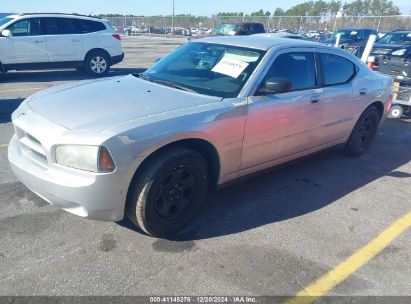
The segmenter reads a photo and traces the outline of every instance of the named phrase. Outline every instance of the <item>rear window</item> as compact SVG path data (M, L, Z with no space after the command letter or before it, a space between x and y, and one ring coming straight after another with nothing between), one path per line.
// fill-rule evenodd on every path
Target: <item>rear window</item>
M356 74L356 68L355 64L348 60L342 57L336 55L321 53L319 55L322 67L324 79L324 85L327 86L342 84L349 82Z
M106 30L106 26L101 22L89 20L75 19L74 21L78 33L82 34L96 32Z

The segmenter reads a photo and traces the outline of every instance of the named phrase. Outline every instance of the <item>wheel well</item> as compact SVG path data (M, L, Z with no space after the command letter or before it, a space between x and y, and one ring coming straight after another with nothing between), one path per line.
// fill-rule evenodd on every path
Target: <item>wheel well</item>
M184 139L166 145L160 148L153 152L147 157L144 160L140 165L134 175L129 187L133 184L135 179L143 170L146 165L157 155L165 150L169 149L176 146L184 147L193 150L202 155L208 164L210 176L210 189L214 188L217 184L220 172L220 159L217 151L213 145L206 140L198 139ZM130 188L129 188L128 193L130 193Z
M104 49L100 48L96 48L89 50L86 54L84 58L84 60L86 59L88 55L94 52L104 52L107 56L110 64L111 66L111 57L109 53Z
M369 107L373 106L377 108L379 115L380 121L383 116L384 108L384 107L383 103L379 101L375 101L377 102L372 103Z

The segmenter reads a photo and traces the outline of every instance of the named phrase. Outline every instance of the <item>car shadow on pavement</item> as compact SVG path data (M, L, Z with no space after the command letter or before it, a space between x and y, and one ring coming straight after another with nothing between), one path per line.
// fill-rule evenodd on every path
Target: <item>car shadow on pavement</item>
M0 123L7 123L11 121L11 115L17 108L24 99L25 98L18 98L16 99L0 99Z
M54 70L50 71L24 71L15 72L13 71L1 74L0 77L0 83L25 83L32 82L30 83L43 82L71 81L77 81L91 79L95 79L96 77L86 75L85 73L82 73L75 70ZM104 77L110 77L126 75L134 73L140 73L146 70L143 68L125 68L117 67L115 68L111 68L109 73Z
M356 158L347 157L339 151L325 152L299 161L265 174L252 178L247 181L210 194L206 201L202 210L184 231L169 240L174 241L191 241L223 236L238 233L270 224L290 219L314 212L330 204L377 179L386 176L397 178L408 177L408 174L395 173L399 167L411 161L411 125L405 125L399 122L388 121L385 127L380 131L373 146L362 157ZM128 220L123 220L120 225L138 231ZM354 202L347 206L347 210L351 208L361 209L361 202Z

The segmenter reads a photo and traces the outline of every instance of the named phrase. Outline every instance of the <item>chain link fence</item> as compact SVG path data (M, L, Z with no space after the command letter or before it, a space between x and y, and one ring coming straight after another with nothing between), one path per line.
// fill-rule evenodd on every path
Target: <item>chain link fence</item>
M383 33L398 29L411 29L411 15L385 16L345 16L337 18L334 14L325 16L281 16L265 17L231 16L221 17L169 16L163 17L159 16L153 17L104 17L120 32L135 34L189 35L209 31L221 23L258 22L263 23L267 31L272 31L284 29L300 32L316 31L325 32L333 32L341 28L373 28Z

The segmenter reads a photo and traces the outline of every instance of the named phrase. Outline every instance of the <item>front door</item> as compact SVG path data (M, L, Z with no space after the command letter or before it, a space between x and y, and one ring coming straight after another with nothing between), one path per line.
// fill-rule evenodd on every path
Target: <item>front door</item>
M46 47L45 39L41 32L40 18L29 18L27 19L19 20L7 27L7 29L11 31L13 37L0 37L0 48L2 55L3 53L2 63L6 65L11 64L42 63L47 63L49 60Z
M321 101L322 89L317 87L316 66L313 50L300 51L284 52L277 55L262 83L269 78L283 78L288 80L292 83L291 91L285 93L265 94L256 92L255 96L249 97L248 111L244 137L241 170L254 171L252 167L260 169L270 162L314 147L319 145L319 139L316 133L320 125L322 113Z

